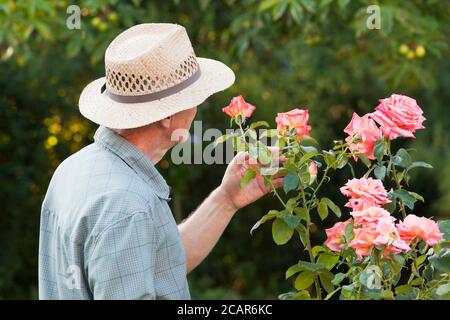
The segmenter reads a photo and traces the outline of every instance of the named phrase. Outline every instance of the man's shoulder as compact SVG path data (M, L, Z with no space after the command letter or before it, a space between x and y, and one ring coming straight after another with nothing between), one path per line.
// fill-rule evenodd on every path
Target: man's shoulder
M158 199L143 179L119 157L113 153L96 144L90 144L67 158L58 166L52 178L48 192L49 202L57 207L74 207L81 208L92 207L86 213L99 211L95 208L118 211L122 210L127 212L151 208L151 201Z

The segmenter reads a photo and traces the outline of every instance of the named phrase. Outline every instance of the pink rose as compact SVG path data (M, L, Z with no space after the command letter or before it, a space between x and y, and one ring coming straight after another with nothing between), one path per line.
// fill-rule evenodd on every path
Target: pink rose
M378 232L378 236L376 238L373 242L374 246L380 247L384 246L383 255L388 258L391 254L397 254L403 251L409 251L410 249L409 245L405 241L400 238L399 233L394 223L394 219L391 217L383 217L380 218L376 227L376 232Z
M387 137L392 140L399 136L415 138L414 134L415 130L424 128L423 124L422 124L425 119L422 115L423 113L422 109L417 105L416 100L403 95L393 94L388 98L379 100L380 104L375 109L376 111L370 116L381 126L380 128L386 138Z
M228 115L233 118L239 116L240 116L245 119L250 117L256 108L256 107L246 102L242 96L237 96L232 99L230 104L228 106L223 108L222 111Z
M354 112L351 121L343 131L350 135L345 139L347 143L351 152L356 153L364 154L370 159L374 161L375 157L373 153L375 143L381 139L382 135L381 131L372 119L370 119L368 113L362 117L360 117ZM357 156L354 156L354 159L357 160Z
M345 186L340 188L341 193L351 199L344 205L353 209L353 211L360 211L367 208L375 206L379 206L391 202L387 197L387 192L384 187L381 180L376 179L370 178L353 179L348 181Z
M308 166L308 172L311 176L316 175L317 175L317 164L313 161L311 161Z
M377 224L354 229L355 236L349 246L355 249L355 253L360 261L365 256L369 256L372 248L376 247L383 252L383 257L390 258L391 254L396 254L410 250L410 248L407 243L400 238L399 233L394 223L395 219L391 217L383 217L379 219Z
M285 113L278 113L275 120L277 124L277 128L280 134L284 134L287 129L293 129L296 136L300 138L304 136L308 135L312 127L307 124L309 117L308 110L303 110L297 108Z
M385 218L390 219L395 222L395 218L391 217L390 213L386 210L382 208L378 207L369 207L360 211L355 211L351 212L352 217L353 216L355 223L355 225L362 225L366 227L371 226L376 226L381 218Z
M443 233L441 233L436 222L430 219L423 217L419 217L410 213L403 221L401 221L397 226L401 238L408 243L415 239L423 240L430 246L437 244L443 237Z
M371 250L374 246L374 242L378 235L375 227L364 227L362 228L355 228L354 233L355 237L354 238L349 245L349 247L354 248L357 256L360 261L364 256L369 256Z
M326 246L331 250L336 252L340 252L343 248L345 244L345 230L348 224L351 223L352 219L351 218L344 222L338 222L331 228L325 230L327 235L327 239L324 244Z
M310 185L316 180L317 176L317 164L313 161L311 161L308 165L308 172L310 176L310 179L309 183Z

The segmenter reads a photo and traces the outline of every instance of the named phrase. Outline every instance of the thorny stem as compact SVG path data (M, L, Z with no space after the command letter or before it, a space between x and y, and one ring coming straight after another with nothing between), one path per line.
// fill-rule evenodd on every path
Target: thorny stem
M400 182L397 177L397 173L395 168L395 164L392 164L392 169L393 179L398 189L401 189L402 187ZM402 214L403 218L406 218L406 210L404 205L402 201L400 201L400 210ZM388 143L387 153L390 158L392 158L392 154L390 148L390 140Z

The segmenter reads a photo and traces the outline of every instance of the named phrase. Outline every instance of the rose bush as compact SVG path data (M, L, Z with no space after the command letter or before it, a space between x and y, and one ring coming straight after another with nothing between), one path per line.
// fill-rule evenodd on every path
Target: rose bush
M354 114L351 121L343 131L348 135L344 140L336 140L331 150L320 150L317 141L309 135L312 128L308 123L308 110L297 109L276 115L277 129L266 129L261 132L256 132L257 127L270 127L266 121L246 123L256 108L240 96L233 99L230 105L222 110L231 117L231 124L236 123L239 130L219 138L218 143L231 139L235 151L248 151L253 159L260 162L262 166L249 165L241 181L241 188L257 175L262 175L281 205L281 209L271 210L256 223L250 232L254 232L261 224L272 221L272 235L276 244L283 245L293 238L294 233L298 233L301 245L308 253L309 261L299 261L286 270L286 279L292 278L295 291L281 294L280 299L329 299L335 295L342 299L450 299L450 224L449 220L436 222L431 219L413 215L415 202L424 201L423 197L412 191L410 184L410 171L417 168L433 168L423 161L414 161L409 151L405 149L392 150L391 141L399 137L415 138L414 133L423 127L423 112L414 99L394 93L390 98L381 99L374 112L361 116ZM321 187L331 181L330 174L332 170L341 170L348 166L352 176L340 190L347 201L345 205L350 212L345 212L330 199L321 195ZM327 238L323 244L313 244L310 236L313 217L326 220L330 211L340 218L344 215L349 217L325 230ZM273 186L272 179L284 175L283 194ZM367 172L361 177L355 177L353 165L367 166ZM272 152L267 143L268 138L275 139L282 154Z

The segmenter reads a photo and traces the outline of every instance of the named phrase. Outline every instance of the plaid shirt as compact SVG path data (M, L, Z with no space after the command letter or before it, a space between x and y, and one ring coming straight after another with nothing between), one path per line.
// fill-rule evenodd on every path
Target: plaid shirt
M96 132L93 143L63 161L54 173L42 206L39 251L39 299L191 299L186 276L186 261L184 249L176 224L168 204L169 196L169 187L148 158L134 146L111 130L101 126Z

